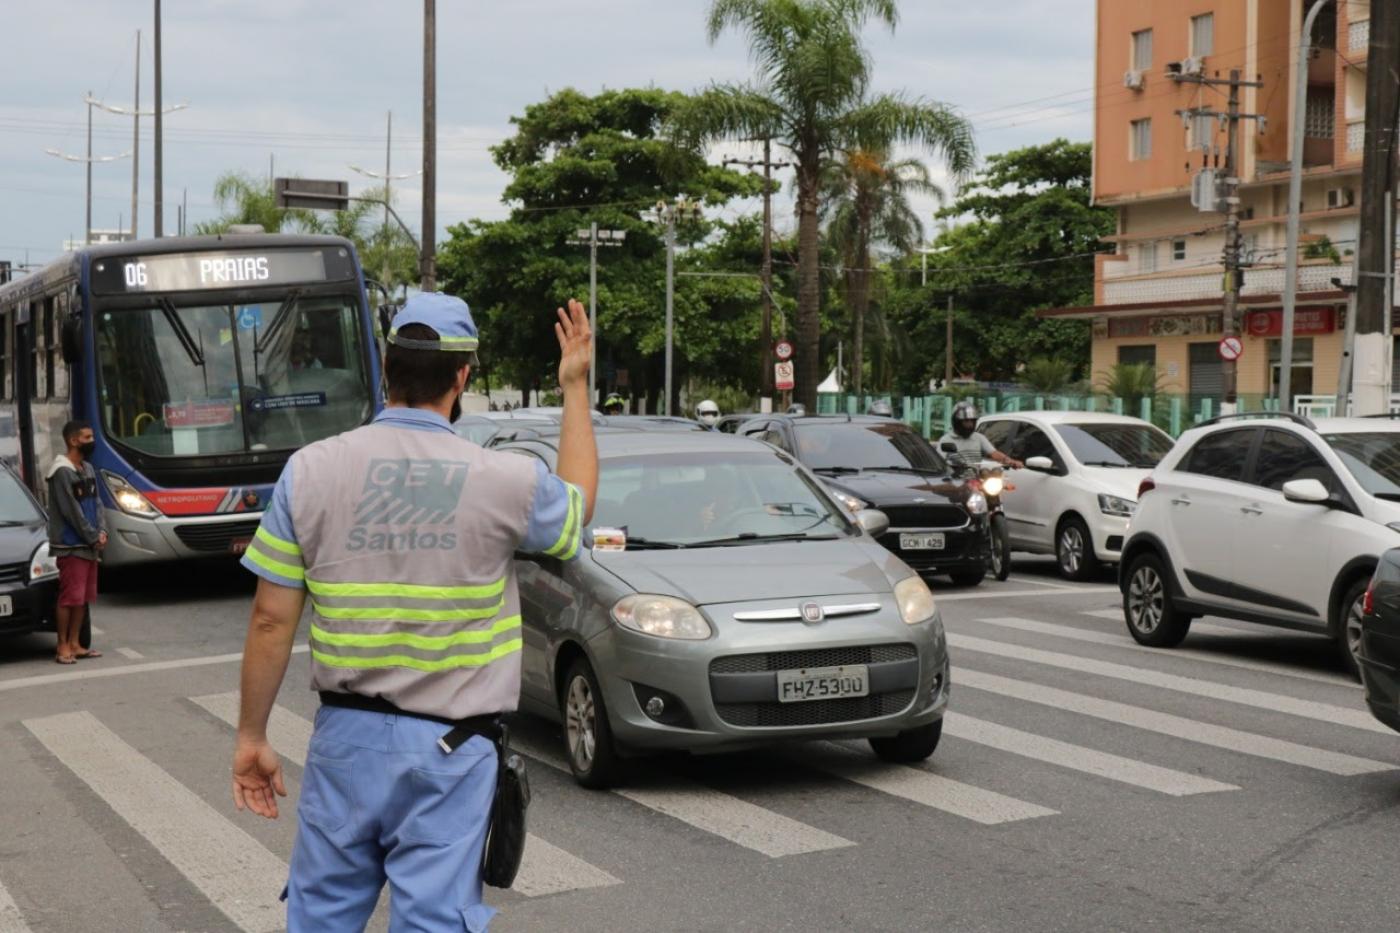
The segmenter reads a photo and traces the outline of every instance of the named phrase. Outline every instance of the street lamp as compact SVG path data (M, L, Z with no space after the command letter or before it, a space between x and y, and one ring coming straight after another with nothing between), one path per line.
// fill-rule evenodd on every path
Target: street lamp
M626 230L599 229L596 222L592 222L587 230L576 230L572 242L576 245L587 245L590 250L590 299L589 304L590 328L594 335L592 344L589 377L589 390L590 406L596 402L596 372L597 338L596 303L597 291L597 250L599 246L615 248L622 246L626 236Z
M663 226L665 231L666 255L665 353L665 401L664 414L670 416L673 378L673 323L675 230L677 219L698 218L701 214L699 203L679 196L672 202L658 201L652 210L641 213L642 218Z
M93 106L116 115L129 116L133 117L133 146L131 152L133 158L131 208L131 238L136 239L139 215L138 204L139 182L139 125L141 116L151 117L155 115L155 110L140 111L139 84L139 31L138 33L137 83L134 104L131 108L106 103L88 96L83 99L89 106L89 112ZM174 104L161 110L163 115L189 108L188 102Z
M92 222L92 164L110 162L131 156L131 151L117 155L96 157L92 156L92 108L94 104L90 90L84 99L87 106L87 147L85 156L72 155L50 148L43 150L49 155L71 162L85 163L86 169L86 180L85 245L91 244Z

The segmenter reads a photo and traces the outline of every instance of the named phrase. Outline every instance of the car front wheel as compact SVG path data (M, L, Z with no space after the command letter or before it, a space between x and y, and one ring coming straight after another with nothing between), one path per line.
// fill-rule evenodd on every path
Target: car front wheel
M1338 647L1343 660L1352 676L1360 680L1360 666L1362 630L1363 604L1368 581L1364 579L1356 582L1346 591L1341 606L1342 616L1338 641Z
M942 727L942 718L934 722L897 733L893 736L879 737L872 737L867 740L875 754L882 760L893 763L913 763L925 760L933 754L940 740Z
M1130 634L1139 643L1154 647L1175 647L1187 636L1191 619L1175 607L1170 594L1162 561L1154 554L1148 553L1135 558L1129 567L1123 601L1124 616Z
M614 746L605 704L596 676L587 660L581 658L573 662L566 677L561 702L565 731L566 752L572 773L579 784L587 788L604 789L617 782L621 771L621 763Z
M1059 570L1066 579L1081 581L1091 579L1099 567L1088 528L1081 519L1072 515L1061 523L1056 538L1056 554Z

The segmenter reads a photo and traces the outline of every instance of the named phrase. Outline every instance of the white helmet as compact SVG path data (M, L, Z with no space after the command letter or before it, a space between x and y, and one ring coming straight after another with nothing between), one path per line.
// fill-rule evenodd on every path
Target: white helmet
M698 404L696 411L698 420L702 423L708 426L714 426L720 416L720 410L717 404L713 400L706 399Z

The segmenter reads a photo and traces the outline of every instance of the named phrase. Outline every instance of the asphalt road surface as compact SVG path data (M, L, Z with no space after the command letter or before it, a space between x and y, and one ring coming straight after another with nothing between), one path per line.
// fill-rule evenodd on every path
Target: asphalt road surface
M1393 930L1400 926L1400 895L1392 862L1400 832L1400 737L1374 722L1324 640L1216 620L1199 623L1180 650L1138 648L1124 629L1110 575L1095 584L1066 584L1043 562L1026 559L1008 581L967 589L937 587L954 660L954 689L941 747L918 768L879 763L863 743L819 743L711 758L678 757L639 764L632 784L615 792L582 791L562 769L557 730L531 718L518 725L532 775L531 841L516 890L487 894L500 911L492 930L672 931L979 930ZM0 642L0 932L276 930L295 820L265 821L232 809L228 777L240 647L252 585L234 570L181 568L125 579L119 592L105 592L94 615L105 658L64 669L53 664L51 635ZM295 800L314 701L304 654L298 654L280 698L273 727ZM370 929L386 926L383 902Z

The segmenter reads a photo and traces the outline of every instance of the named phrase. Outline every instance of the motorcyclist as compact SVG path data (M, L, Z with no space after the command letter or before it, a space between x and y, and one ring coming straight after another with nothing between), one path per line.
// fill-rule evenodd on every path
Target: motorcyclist
M623 413L625 405L624 399L617 393L615 392L608 395L603 404L604 413L608 415L619 415Z
M974 402L962 401L955 405L952 415L953 430L946 433L940 438L939 447L945 442L952 442L957 448L957 455L964 465L975 468L984 459L989 459L1018 470L1024 466L1022 462L999 451L986 436L975 431L979 415Z
M713 400L705 399L697 405L696 412L697 420L708 427L714 427L720 417L720 410L717 404Z

